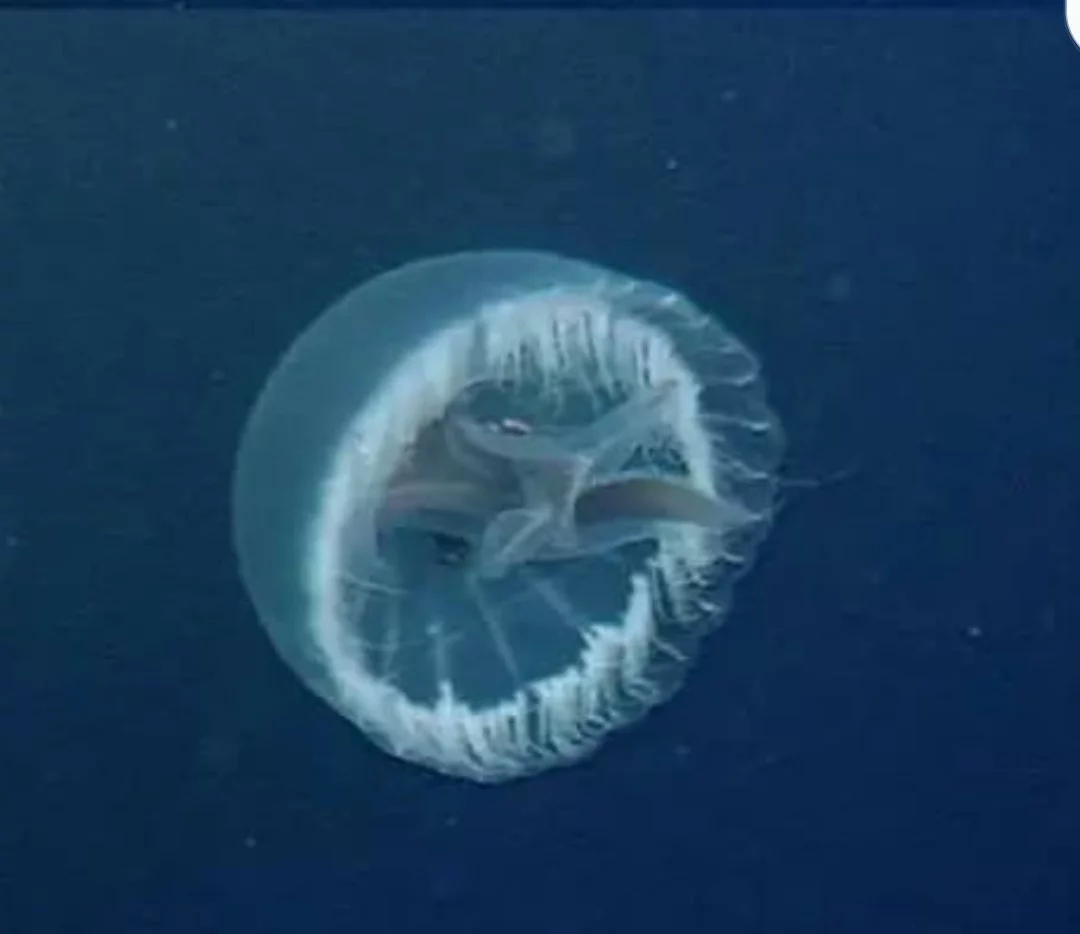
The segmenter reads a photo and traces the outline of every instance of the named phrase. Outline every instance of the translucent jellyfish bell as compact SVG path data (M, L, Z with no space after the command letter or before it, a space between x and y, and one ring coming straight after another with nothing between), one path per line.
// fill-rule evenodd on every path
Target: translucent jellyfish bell
M765 401L757 360L723 325L668 288L543 252L472 252L416 262L380 276L343 297L301 335L272 375L253 410L239 449L234 486L234 533L243 579L279 653L304 682L390 754L451 775L483 782L502 781L577 761L679 687L703 635L724 618L732 582L747 569L770 521L783 435Z

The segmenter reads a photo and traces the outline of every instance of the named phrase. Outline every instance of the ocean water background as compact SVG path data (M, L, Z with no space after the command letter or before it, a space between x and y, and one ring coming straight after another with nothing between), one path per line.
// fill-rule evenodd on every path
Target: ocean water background
M540 932L1075 932L1080 753L1076 738L1080 417L1080 55L1057 15L681 14L451 14L6 17L0 36L0 917L0 932L424 932L438 930ZM790 489L764 552L682 694L581 766L503 787L478 789L387 758L307 692L273 653L239 584L229 540L229 476L239 430L262 381L295 334L347 287L419 256L484 247L530 247L569 254L674 285L717 314L758 352L790 439L789 476L838 480Z

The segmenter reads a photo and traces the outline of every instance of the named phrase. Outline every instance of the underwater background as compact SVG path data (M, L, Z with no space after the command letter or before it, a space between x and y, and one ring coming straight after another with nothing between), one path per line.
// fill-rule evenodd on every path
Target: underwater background
M509 931L520 934L632 931L919 934L1077 931L1080 446L1080 56L1058 14L705 14L669 14L67 15L5 14L0 40L0 933ZM295 335L345 289L412 258L508 246L561 252L679 288L756 350L789 439L788 487L770 539L682 692L581 765L490 789L446 779L388 757L305 689L273 652L239 581L229 539L229 481L240 429L262 382Z

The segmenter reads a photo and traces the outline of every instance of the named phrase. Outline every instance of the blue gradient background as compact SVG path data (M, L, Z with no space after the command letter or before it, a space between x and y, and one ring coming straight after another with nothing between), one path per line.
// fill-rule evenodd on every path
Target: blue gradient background
M1080 57L1058 15L683 15L282 17L6 17L0 36L0 708L0 931L16 934L500 931L521 934L628 932L937 934L1076 931L1078 594L1080 334ZM238 582L228 536L228 484L238 431L262 381L293 336L339 293L377 272L421 255L512 245L553 250L673 284L718 314L760 354L790 436L789 473L813 478L851 467L847 480L790 492L762 558L682 694L583 766L488 790L435 777L384 756L304 689L272 652Z

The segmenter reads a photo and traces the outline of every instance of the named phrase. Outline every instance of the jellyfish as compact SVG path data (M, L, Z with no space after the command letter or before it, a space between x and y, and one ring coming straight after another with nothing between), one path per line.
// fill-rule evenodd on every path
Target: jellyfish
M612 735L672 695L693 665L703 638L727 616L733 583L748 569L771 524L783 438L753 353L720 323L674 289L578 260L533 251L479 251L419 260L378 276L339 299L297 339L263 387L243 432L234 475L232 524L242 578L275 649L303 682L388 754L448 775L490 784L581 761Z

